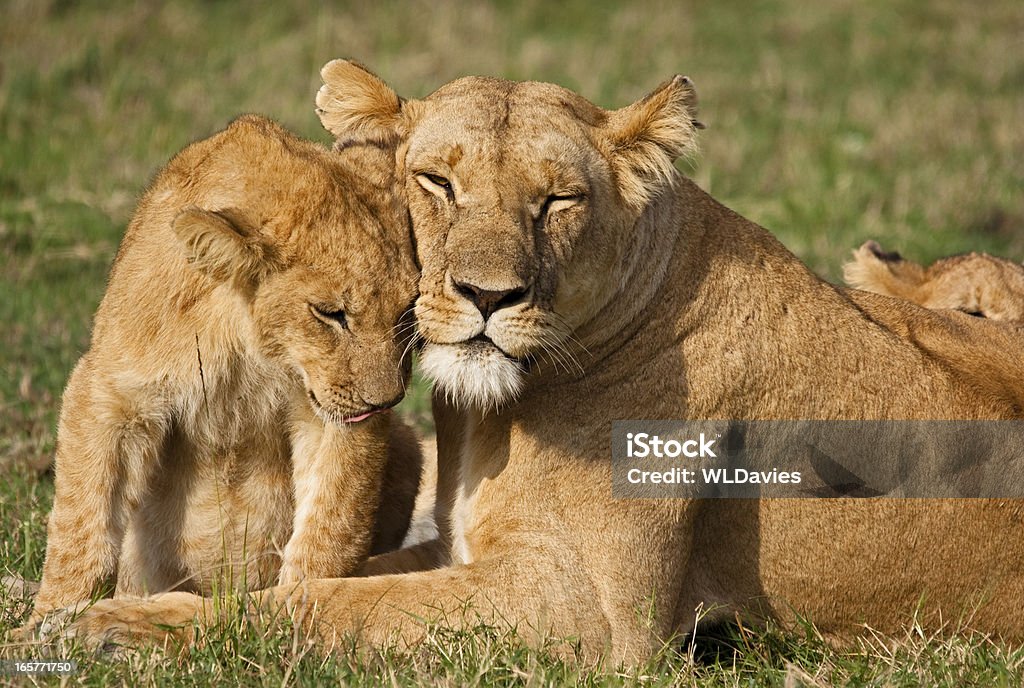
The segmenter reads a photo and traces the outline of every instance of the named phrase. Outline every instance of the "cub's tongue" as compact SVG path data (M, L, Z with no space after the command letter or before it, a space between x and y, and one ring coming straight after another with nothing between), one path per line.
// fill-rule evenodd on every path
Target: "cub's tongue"
M374 415L388 411L390 409L377 409L379 410L374 410L361 414L343 419L343 422L347 424L357 423L366 419Z

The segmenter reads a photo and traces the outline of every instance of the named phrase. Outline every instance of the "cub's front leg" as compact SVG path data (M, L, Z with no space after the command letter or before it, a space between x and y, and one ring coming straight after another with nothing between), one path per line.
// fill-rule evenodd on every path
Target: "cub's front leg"
M159 459L158 451L166 430L167 418L157 400L140 393L133 396L114 389L88 357L82 360L73 372L64 395L58 430L56 461L56 492L47 530L47 547L42 579L32 618L37 619L51 610L87 599L103 587L114 582L127 519L143 497L148 479Z
M304 578L334 578L349 575L370 553L376 516L381 498L381 486L387 459L391 413L380 413L356 424L341 426L324 422L311 413L293 421L293 469L295 504L293 532L285 549L280 577L280 584L294 583Z

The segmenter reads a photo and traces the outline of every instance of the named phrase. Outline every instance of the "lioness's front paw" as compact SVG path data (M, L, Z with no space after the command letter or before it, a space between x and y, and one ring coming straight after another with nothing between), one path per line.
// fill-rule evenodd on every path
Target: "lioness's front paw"
M199 620L203 609L202 598L186 593L167 593L147 598L123 598L99 600L93 603L87 602L48 614L37 627L38 636L44 641L61 640L74 640L91 648L107 648L111 646L161 642L171 637L186 638L191 636L195 621Z

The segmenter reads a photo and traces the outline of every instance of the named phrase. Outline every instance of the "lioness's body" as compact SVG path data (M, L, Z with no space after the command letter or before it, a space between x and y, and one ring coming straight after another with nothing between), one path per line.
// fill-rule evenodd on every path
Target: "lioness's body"
M378 551L398 546L407 525L419 474L419 451L412 431L386 413L344 428L342 419L388 403L404 392L403 342L394 332L414 290L415 269L407 243L407 225L390 183L390 166L375 163L372 151L354 151L345 159L292 135L268 120L247 115L216 135L187 147L156 177L127 230L96 317L91 345L72 373L63 400L58 436L55 502L48 529L47 557L35 614L86 599L115 577L119 595L182 589L208 593L219 584L256 588L305 576L345 575L367 555L376 523ZM361 333L351 340L315 318L307 300L362 299ZM379 520L377 514L382 481L386 492Z
M792 617L800 612L831 634L856 631L864 624L891 632L911 622L918 603L929 628L971 611L970 626L1002 636L1024 638L1024 505L1002 501L712 501L612 499L610 467L611 422L620 419L724 418L729 419L1020 418L1023 340L1016 332L964 317L942 317L901 301L832 287L814 276L767 232L720 205L672 169L671 162L691 144L694 95L688 80L678 77L640 102L610 113L555 85L468 78L454 82L422 101L402 102L378 79L348 62L328 64L319 101L322 119L344 147L395 136L423 270L417 309L425 366L437 385L439 541L371 560L364 575L448 564L437 569L338 581L308 581L299 592L275 587L264 600L285 602L325 639L351 631L372 645L424 637L423 616L470 629L476 618L458 613L467 602L494 623L579 639L585 653L632 660L650 655L671 634L691 630L700 614ZM189 624L197 613L212 622L210 601L176 593L146 602L102 603L76 622L76 633L162 635L150 622Z
M658 590L655 636L692 628L701 607L707 619L732 618L735 612L769 613L790 621L798 611L827 633L850 633L863 623L892 632L909 623L919 602L930 612L941 608L948 622L969 611L972 626L1009 637L1024 638L1024 616L1007 612L1024 604L1024 516L1021 502L909 500L612 500L609 453L611 422L628 418L920 418L1020 418L1019 402L1004 386L1023 372L1019 363L1001 378L976 379L949 371L950 357L928 353L929 343L997 359L993 345L1007 348L1004 364L1019 356L1021 342L963 316L955 326L922 310L863 293L839 291L818 279L759 227L736 216L684 179L669 202L686 209L658 296L637 318L638 328L627 341L587 347L599 362L576 381L561 374L527 387L516 404L498 414L451 421L467 428L473 454L459 458L474 506L452 551L473 562L499 561L529 547L537 561L545 561L551 579L535 584L539 590L577 588L563 598L564 633L592 632L596 644L606 632L618 643L643 645L644 628L636 613L652 590ZM524 579L537 582L544 564L532 562ZM742 245L742 256L727 249Z

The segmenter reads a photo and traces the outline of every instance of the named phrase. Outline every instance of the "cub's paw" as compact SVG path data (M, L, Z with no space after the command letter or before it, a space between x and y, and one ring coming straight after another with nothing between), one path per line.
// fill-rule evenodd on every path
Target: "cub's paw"
M36 630L39 638L45 642L76 642L92 649L107 650L120 646L129 646L145 644L161 644L171 639L191 640L198 623L204 619L204 599L188 593L167 593L152 597L104 599L93 602L86 602L48 614L39 623Z

